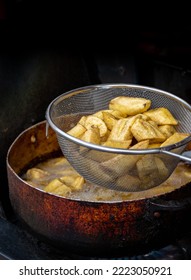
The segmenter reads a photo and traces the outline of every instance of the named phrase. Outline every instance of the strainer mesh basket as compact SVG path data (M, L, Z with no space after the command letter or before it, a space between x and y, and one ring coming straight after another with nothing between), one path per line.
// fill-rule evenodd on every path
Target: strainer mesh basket
M101 110L107 109L111 99L120 96L141 97L151 100L151 108L166 107L178 121L176 129L178 132L191 133L191 107L188 103L176 96L167 92L157 89L138 85L118 84L102 84L79 88L62 94L52 101L47 109L46 116L47 122L53 129L56 133L61 150L72 166L87 180L104 187L121 191L140 191L157 186L166 180L174 170L180 159L163 153L164 149L180 155L184 150L187 144L191 139L188 137L175 145L168 146L163 148L155 149L139 150L119 149L96 145L86 142L71 136L66 132L70 129L77 123L81 116L92 114ZM138 175L136 170L133 166L129 166L132 157L136 161L144 156L145 158L145 179L138 183L136 179ZM152 160L152 155L156 156L158 161L162 161L161 169L157 175L155 170L146 170L148 161ZM123 171L119 170L119 165Z

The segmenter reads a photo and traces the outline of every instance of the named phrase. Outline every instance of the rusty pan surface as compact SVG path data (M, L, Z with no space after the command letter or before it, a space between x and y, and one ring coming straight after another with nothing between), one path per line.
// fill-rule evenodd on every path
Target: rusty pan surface
M22 172L36 163L44 159L60 154L60 150L58 144L55 133L50 129L48 138L45 137L46 123L47 122L43 121L23 131L15 140L9 149L7 156L7 171L8 177L10 198L13 209L20 219L36 234L46 240L60 247L67 247L76 250L100 252L113 251L117 252L123 250L127 253L134 252L141 249L146 250L152 248L156 248L174 239L190 228L188 228L188 220L190 216L190 208L182 207L175 209L158 209L153 206L152 201L153 197L169 201L180 200L191 195L190 184L187 184L173 191L169 191L163 194L123 201L111 202L107 201L103 202L95 202L69 199L44 192L44 191L33 187L21 179Z

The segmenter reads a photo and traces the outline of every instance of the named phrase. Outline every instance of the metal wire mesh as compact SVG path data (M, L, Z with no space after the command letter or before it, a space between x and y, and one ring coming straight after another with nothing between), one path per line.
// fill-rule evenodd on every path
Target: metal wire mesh
M164 91L152 88L137 85L117 84L105 84L103 85L96 85L79 88L63 94L52 101L47 110L46 117L49 124L56 132L60 147L64 155L75 169L87 180L107 188L123 191L140 191L157 186L166 180L171 174L179 162L179 159L166 154L162 154L162 149L135 150L121 149L116 149L92 144L73 137L67 134L67 131L74 126L81 116L91 114L101 110L108 109L108 105L111 99L120 96L140 97L150 99L152 103L151 108L164 107L168 109L178 121L177 130L180 132L191 133L191 127L190 123L191 117L191 106L183 100L176 96ZM131 161L136 162L142 158L145 168L146 180L134 180L138 175L135 166L131 167ZM184 150L186 145L191 139L189 137L177 144L167 147L172 153L181 154ZM155 169L151 170L146 170L147 162L153 160L153 155L156 160L162 162L167 171L161 170L157 170L157 175ZM119 172L119 163L121 167Z

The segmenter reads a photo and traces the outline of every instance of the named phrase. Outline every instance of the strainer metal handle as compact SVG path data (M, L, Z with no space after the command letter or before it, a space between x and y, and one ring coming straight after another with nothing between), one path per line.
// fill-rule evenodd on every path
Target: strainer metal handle
M187 163L191 164L191 151L186 151L183 153L181 154L183 155L178 154L165 150L161 150L161 154L162 153L178 158L183 161L187 162Z

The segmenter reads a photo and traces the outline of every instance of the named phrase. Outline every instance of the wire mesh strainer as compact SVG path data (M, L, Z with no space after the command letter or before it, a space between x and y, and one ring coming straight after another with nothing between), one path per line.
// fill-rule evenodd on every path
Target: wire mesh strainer
M56 133L61 150L70 163L85 179L103 187L120 191L134 192L138 191L142 191L159 185L167 179L172 173L181 159L191 163L191 159L181 155L185 149L187 144L191 139L191 135L178 143L161 148L151 149L136 150L112 148L86 142L67 134L67 131L77 123L81 116L92 114L101 110L108 109L108 105L111 99L120 96L140 97L150 99L152 103L151 108L166 107L178 121L177 132L191 133L191 106L186 102L180 98L170 93L157 89L145 86L125 84L100 84L74 89L59 96L51 102L47 109L46 114L47 124L51 126Z

